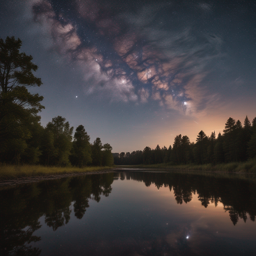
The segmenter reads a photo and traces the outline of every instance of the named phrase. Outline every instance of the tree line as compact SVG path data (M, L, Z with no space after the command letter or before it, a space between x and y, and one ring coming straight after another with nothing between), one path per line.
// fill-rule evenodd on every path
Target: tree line
M203 130L200 131L197 136L196 141L191 143L188 136L177 135L174 140L173 146L170 145L168 149L166 147L160 148L158 144L154 150L149 147L145 147L143 151L139 150L131 152L122 152L119 154L114 154L114 163L118 165L128 165L149 164L170 163L175 165L182 164L216 164L234 162L243 162L256 157L256 119L255 117L251 123L246 115L243 126L241 122L230 117L226 123L222 135L220 132L217 137L214 131L208 137Z
M102 144L101 139L97 138L93 143L90 143L90 137L82 124L77 127L73 136L73 128L65 118L60 116L55 117L44 128L40 123L41 118L38 114L44 107L41 103L44 97L31 93L28 88L42 85L41 79L36 77L34 74L38 67L32 61L32 56L20 52L22 41L13 37L8 37L4 40L0 38L0 163L13 164L36 164L60 166L66 166L70 165L82 167L87 165L104 166L109 166L113 164L112 147L108 143Z

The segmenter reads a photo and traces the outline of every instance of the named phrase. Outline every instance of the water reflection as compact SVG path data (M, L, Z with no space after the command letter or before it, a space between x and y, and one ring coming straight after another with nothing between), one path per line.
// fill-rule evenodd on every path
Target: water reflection
M120 179L130 179L144 182L147 187L153 184L158 188L167 187L171 190L173 189L177 204L188 203L192 200L193 194L198 194L198 199L205 208L211 203L214 203L216 207L219 202L223 204L224 210L229 212L230 219L235 226L239 219L239 218L246 222L248 213L251 221L255 221L256 211L256 182L233 177L234 178L225 178L209 177L200 175L178 174L180 173L163 174L140 172L129 172L120 174Z
M100 202L101 196L109 196L112 190L111 185L113 181L114 173L102 175L95 175L63 179L52 181L47 181L19 187L19 188L0 191L0 226L2 231L0 255L40 255L41 250L30 245L29 243L41 241L40 237L33 235L35 231L41 228L39 218L43 216L45 223L55 231L60 227L69 223L72 209L76 218L81 219L89 206L89 199Z
M145 183L145 193L149 193L150 187L154 186L158 189L165 187L174 195L178 207L185 204L190 205L195 198L195 194L203 209L207 208L209 204L220 205L229 213L230 219L235 226L240 219L246 222L248 216L251 221L255 221L256 211L256 182L235 178L222 178L182 174L134 172L120 172L101 175L85 176L52 181L47 181L0 191L0 214L1 244L0 255L41 255L42 249L36 245L42 240L37 231L45 224L55 232L62 226L68 225L72 218L82 221L86 216L86 212L92 202L101 202L102 197L112 196L112 189L114 184L127 184L128 188L131 180ZM102 224L97 228L90 226L89 232L102 236L111 229L111 236L106 235L105 240L121 239L119 233L121 228L129 234L127 244L126 255L148 255L191 255L199 254L187 254L189 249L188 244L192 231L186 227L181 228L173 233L169 230L176 230L178 225L173 218L173 223L163 223L158 219L150 219L150 210L146 211L148 215L140 217L138 207L149 207L145 202L145 206L131 202L126 204L125 197L128 193L131 199L136 197L140 192L132 188L135 192L126 191L120 196L124 201L115 200L104 208L105 212L101 214ZM101 255L94 251L97 246L97 241L90 240L90 244L86 248L88 255ZM110 213L106 213L109 207L109 212L114 211L118 212L114 220L110 222ZM119 243L115 242L115 253L123 253L116 248ZM152 225L152 233L146 230L148 225ZM160 237L159 225L165 235ZM82 234L89 240L91 234ZM119 205L122 205L121 212L117 211ZM104 229L103 225L109 222L109 226ZM130 219L136 216L141 221ZM104 251L108 252L107 242ZM146 239L142 239L143 235L144 230ZM197 248L204 248L201 244ZM159 208L154 211L161 211ZM120 192L116 191L116 196Z

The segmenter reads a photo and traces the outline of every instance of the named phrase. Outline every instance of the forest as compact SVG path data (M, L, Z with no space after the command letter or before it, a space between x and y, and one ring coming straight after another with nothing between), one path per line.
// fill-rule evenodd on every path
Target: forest
M117 165L134 165L145 164L147 165L152 164L169 163L174 165L187 164L195 164L199 165L206 164L216 164L236 162L243 162L256 157L256 119L255 117L251 123L246 115L243 126L240 120L236 120L230 117L226 123L222 135L220 132L217 136L213 131L209 137L201 130L198 134L195 143L190 141L187 135L177 135L174 140L173 146L170 145L168 149L166 147L160 148L158 144L154 150L149 147L145 147L143 151L139 150L131 152L122 152L119 154L114 154L114 163Z
M6 40L0 39L0 163L5 164L39 164L49 166L75 166L82 167L90 165L99 166L109 166L113 165L112 147L108 143L102 144L101 139L97 138L93 143L90 143L90 137L87 133L83 125L79 125L76 129L73 136L74 129L64 117L60 116L54 117L44 128L40 122L41 117L37 114L45 107L41 103L43 97L37 94L33 94L27 89L30 87L38 87L42 85L42 80L34 75L38 67L32 61L32 56L20 52L22 41L13 37L7 37Z

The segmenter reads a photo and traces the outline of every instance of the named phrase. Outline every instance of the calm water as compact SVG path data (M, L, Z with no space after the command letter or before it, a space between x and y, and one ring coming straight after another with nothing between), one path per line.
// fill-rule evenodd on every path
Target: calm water
M120 172L101 175L93 175L38 183L0 191L0 255L135 255L244 255L256 255L256 181L235 178L220 178L181 174L137 172Z

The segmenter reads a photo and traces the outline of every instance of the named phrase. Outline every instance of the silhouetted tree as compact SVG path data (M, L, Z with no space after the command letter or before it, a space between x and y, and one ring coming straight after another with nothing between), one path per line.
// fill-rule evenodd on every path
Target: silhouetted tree
M85 130L85 129L83 125L79 125L76 129L76 131L74 135L74 139L73 144L72 153L70 157L72 164L81 167L86 166L87 164L91 163L92 160L91 155L91 147L89 141L90 141L90 137Z
M244 128L248 128L247 129L251 127L251 124L247 116L246 117L244 121Z
M146 164L151 164L152 162L152 157L151 159L152 155L151 152L151 148L149 147L145 147L143 151L143 163Z
M223 130L224 134L226 134L233 131L236 127L235 125L235 121L234 119L230 117L227 121L225 125L225 129Z
M215 164L214 150L216 139L215 132L212 132L212 133L209 139L209 144L207 150L207 154L208 162L214 164Z
M46 129L47 129L53 133L54 139L55 156L53 161L52 164L57 165L65 166L70 164L69 159L70 151L72 147L72 141L71 143L72 138L73 128L72 126L71 128L69 122L64 122L67 120L66 119L60 116L53 118L51 122L48 123Z
M96 138L96 139L93 144L92 147L92 164L94 165L101 166L102 164L102 151L101 153L102 147L102 143L100 138Z
M214 161L217 163L223 163L225 160L225 158L223 146L223 136L219 133L216 143L214 147Z
M53 164L54 158L55 158L57 153L54 146L54 133L47 129L44 129L42 136L40 148L41 154L40 158L40 162L45 165L48 165Z
M103 146L102 157L102 165L105 166L112 166L114 164L114 160L111 152L112 148L110 145L111 144L106 143L108 144L104 144Z
M207 155L208 139L205 133L201 130L198 135L196 140L197 142L195 146L194 152L196 163L201 164L206 163L207 159Z
M36 114L44 108L40 103L43 99L43 97L28 91L27 87L39 86L42 84L41 79L34 76L33 71L37 71L37 66L32 61L33 57L19 51L23 42L19 39L16 40L14 37L8 37L4 40L0 38L0 156L1 154L0 161L7 162L19 162L22 154L27 157L27 161L32 163L37 161L39 153L38 148L32 146L32 141L30 141L30 145L27 144L28 140L31 139L31 132L29 129L33 123L37 123L41 118ZM29 151L34 156L29 159Z
M249 157L252 158L256 158L256 133L255 131L251 138L249 142L248 143L248 150L247 152Z

